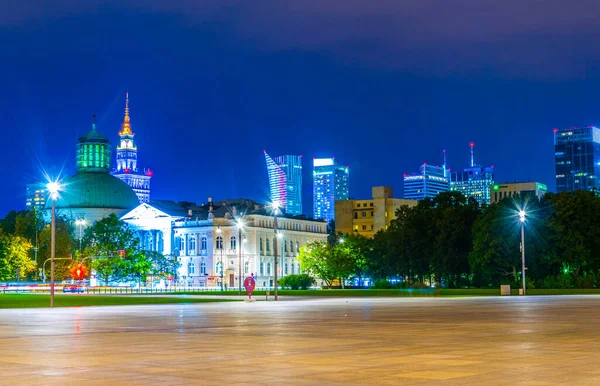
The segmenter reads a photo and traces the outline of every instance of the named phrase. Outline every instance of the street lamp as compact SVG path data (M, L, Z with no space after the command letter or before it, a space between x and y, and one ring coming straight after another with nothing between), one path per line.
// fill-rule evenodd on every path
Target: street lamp
M83 227L86 223L87 222L83 219L77 219L75 222L76 225L79 226L79 250L80 254L82 250L82 225Z
M217 231L217 235L218 233L220 238L221 237L220 242L221 240L220 247L220 281L221 291L223 291L223 284L224 286L223 279L223 240L224 239L220 236L222 231L221 230L220 226L218 226Z
M55 233L56 227L55 202L58 197L60 188L59 182L49 182L46 187L49 193L50 198L52 201L51 217L52 215L51 224L51 271L50 294L50 307L54 307L54 281L55 259Z
M273 212L274 220L273 224L274 230L274 239L273 243L274 253L274 300L277 301L278 299L278 287L277 283L278 277L277 273L278 265L278 249L277 245L279 236L277 228L278 227L277 222L277 216L279 209L279 203L275 202L271 204Z
M242 250L241 252L242 246L242 230L244 226L242 218L238 218L237 220L238 236L238 242L236 246L238 248L239 262L238 260L239 266L239 275L238 279L239 285L239 295L241 295L242 291Z
M525 262L525 247L524 240L525 242L524 235L524 224L526 220L526 213L524 210L520 210L518 214L519 214L519 219L521 226L521 242L522 264L522 279L523 295L526 295L526 276L525 269L526 271Z

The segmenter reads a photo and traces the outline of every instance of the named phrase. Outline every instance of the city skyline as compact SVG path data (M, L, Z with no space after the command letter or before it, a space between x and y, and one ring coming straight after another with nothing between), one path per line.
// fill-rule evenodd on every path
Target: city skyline
M64 176L72 173L75 139L86 132L90 115L96 113L98 125L115 145L122 120L123 93L130 91L135 97L135 124L141 164L150 166L154 172L152 196L156 198L198 200L204 197L250 197L264 203L269 197L260 151L266 148L278 154L304 154L306 159L335 156L346 161L352 171L354 197L369 197L371 186L389 185L397 192L403 191L401 174L426 161L441 164L441 151L446 148L449 166L462 167L463 144L474 141L484 150L477 163L496 166L495 181L540 181L555 191L555 179L552 128L600 124L594 97L600 78L600 30L586 20L571 24L590 12L589 5L579 3L570 7L534 7L466 2L460 10L449 5L421 7L414 1L386 5L364 15L363 6L330 3L330 7L302 4L297 13L278 5L259 5L261 12L235 1L228 10L208 1L191 10L188 4L159 1L135 8L127 3L108 5L92 0L89 6L58 0L53 10L35 0L31 9L15 3L0 5L0 40L7 42L0 65L5 77L0 95L0 126L8 145L0 155L6 188L0 191L0 215L24 207L26 183L43 178L42 168L54 176L64 167ZM472 21L458 31L451 21L462 15ZM312 205L310 183L304 183L304 208ZM299 34L296 28L310 21L316 23L309 33ZM354 29L354 16L363 14L364 28ZM261 29L251 28L247 13L260 22ZM382 40L383 25L395 32ZM310 171L305 168L303 178L309 182ZM573 30L577 28L577 44L573 44Z

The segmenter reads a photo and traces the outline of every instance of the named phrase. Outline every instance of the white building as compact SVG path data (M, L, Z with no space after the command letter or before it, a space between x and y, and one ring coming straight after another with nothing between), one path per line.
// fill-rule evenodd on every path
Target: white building
M143 203L122 217L132 230L137 231L145 249L158 251L164 254L177 256L181 264L177 277L178 284L198 287L221 287L221 272L224 285L230 288L239 288L240 254L241 260L242 282L245 277L255 275L257 288L272 287L274 270L274 219L271 210L250 200L240 199L212 203L210 198L208 204L197 205L189 203L177 203L170 201L155 201L149 204ZM310 220L300 216L288 216L279 213L277 217L278 229L278 277L301 273L297 257L302 246L313 241L327 239L327 224L323 221ZM238 224L237 219L242 219L241 240Z

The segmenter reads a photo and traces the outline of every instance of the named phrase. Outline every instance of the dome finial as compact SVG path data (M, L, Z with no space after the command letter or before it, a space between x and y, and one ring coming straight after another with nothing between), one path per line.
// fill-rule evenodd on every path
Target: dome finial
M92 129L95 130L96 128L96 124L95 126L96 120L96 116L94 113L92 116Z
M126 97L125 114L121 132L119 132L119 135L133 135L131 129L129 111L129 101L128 92L126 92Z

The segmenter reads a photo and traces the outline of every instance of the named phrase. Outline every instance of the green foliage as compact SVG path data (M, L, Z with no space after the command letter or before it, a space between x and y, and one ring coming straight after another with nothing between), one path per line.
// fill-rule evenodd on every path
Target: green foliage
M17 271L20 271L20 279L25 278L27 274L35 269L35 262L29 257L29 252L32 247L31 243L22 236L8 235L0 232L0 281L7 281L16 279Z
M315 282L314 278L307 274L291 274L293 275L288 275L278 280L278 284L283 288L287 289L298 290L298 289L305 290L311 287Z
M349 248L344 246L339 242L333 245L327 242L321 241L314 241L301 248L298 260L302 271L306 272L313 276L324 280L329 287L333 281L337 279L342 281L350 276L355 270L355 263Z

